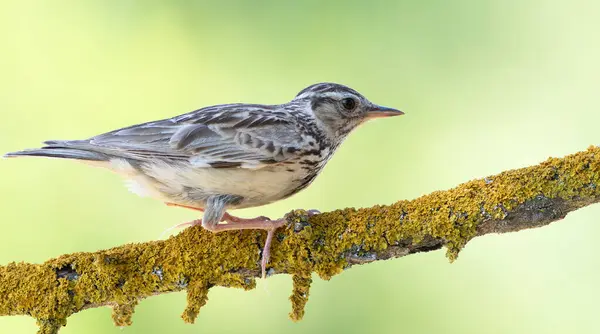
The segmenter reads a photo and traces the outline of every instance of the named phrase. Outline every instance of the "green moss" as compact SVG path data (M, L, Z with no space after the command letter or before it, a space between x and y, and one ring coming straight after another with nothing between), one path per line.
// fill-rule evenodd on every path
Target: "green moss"
M591 147L586 151L560 159L552 158L537 166L504 172L495 176L471 181L447 191L438 191L411 201L400 201L391 205L360 209L349 208L307 217L304 211L295 211L288 215L289 226L277 232L273 242L270 266L275 273L288 273L294 275L293 309L291 317L300 320L307 299L311 273L317 273L321 278L328 279L346 269L352 263L365 263L381 258L390 246L407 248L427 240L437 240L446 245L448 258L453 261L468 241L476 236L479 224L494 219L502 219L518 206L559 198L569 201L588 204L600 199L600 147ZM63 325L69 315L91 306L116 305L114 319L118 325L129 324L136 300L163 292L188 290L188 305L182 318L192 323L206 302L208 289L214 285L251 289L255 287L254 277L259 275L260 252L266 237L265 231L236 231L214 234L194 226L167 240L128 245L92 253L75 253L50 260L42 264L13 263L0 267L0 315L26 314L38 319L43 331L50 333L52 328Z

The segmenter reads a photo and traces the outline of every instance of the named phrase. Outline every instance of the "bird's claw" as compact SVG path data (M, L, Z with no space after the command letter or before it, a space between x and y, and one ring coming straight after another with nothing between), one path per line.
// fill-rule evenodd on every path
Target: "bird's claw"
M319 210L315 209L311 209L306 211L308 217L312 216L322 213Z
M271 227L267 229L267 236L265 242L262 253L261 266L261 276L263 279L266 278L266 267L269 262L270 258L270 249L273 238L276 230L280 227L284 226L287 222L285 218L281 218L276 220L270 221L272 223Z
M288 219L285 217L280 219L272 221L273 225L267 229L267 236L263 250L262 254L261 265L261 276L263 279L266 278L266 267L269 261L270 257L270 248L276 229L289 223ZM321 213L320 211L315 209L305 211L306 216L310 217Z

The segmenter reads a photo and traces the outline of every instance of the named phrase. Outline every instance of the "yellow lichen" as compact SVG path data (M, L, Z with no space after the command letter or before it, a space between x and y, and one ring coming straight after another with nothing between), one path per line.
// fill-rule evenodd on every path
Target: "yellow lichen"
M135 310L135 306L136 306L138 302L137 298L130 301L131 302L117 304L113 306L112 318L115 325L121 327L126 326L130 326L132 323L132 316Z
M199 313L201 307L205 305L208 299L208 287L201 283L189 285L187 291L187 305L182 315L182 319L187 323L193 324Z
M295 275L292 318L301 318L308 290L308 283L312 273L317 273L321 278L328 279L353 263L365 263L386 257L395 249L395 256L407 255L412 247L432 240L447 247L449 259L453 260L468 241L481 233L480 226L488 221L507 219L520 207L532 214L532 224L518 228L540 226L537 215L545 219L558 219L567 212L559 212L549 217L543 204L556 199L568 201L568 211L600 200L600 147L591 147L586 151L560 159L552 158L536 166L509 171L493 176L468 182L448 191L438 191L411 201L400 201L391 205L360 209L349 208L308 217L304 211L293 212L288 217L289 225L275 233L271 252L270 271ZM188 290L188 307L183 315L186 321L192 322L205 302L208 288L215 285L252 289L255 285L254 277L259 275L260 252L266 236L264 231L234 231L215 234L194 226L167 240L127 245L91 253L76 253L62 256L40 264L12 263L0 267L0 315L29 315L37 319L45 334L63 325L69 315L84 309L101 305L117 305L116 323L129 324L134 300L164 292Z
M39 327L38 334L56 334L58 333L60 328L65 325L65 322L53 320L54 319L49 319L51 320L38 320L37 323Z
M293 275L293 289L292 294L289 298L292 304L292 310L288 316L294 321L298 321L302 319L304 315L304 309L306 304L308 300L309 292L312 281L312 277L303 277L299 275Z

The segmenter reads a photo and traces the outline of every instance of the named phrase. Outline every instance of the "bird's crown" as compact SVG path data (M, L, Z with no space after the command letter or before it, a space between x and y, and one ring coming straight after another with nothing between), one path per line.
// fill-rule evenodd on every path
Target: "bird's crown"
M328 95L328 93L333 95L337 95L350 94L362 98L363 96L355 90L341 84L325 82L326 83L318 83L307 87L298 93L295 98L296 99L310 98L316 95Z

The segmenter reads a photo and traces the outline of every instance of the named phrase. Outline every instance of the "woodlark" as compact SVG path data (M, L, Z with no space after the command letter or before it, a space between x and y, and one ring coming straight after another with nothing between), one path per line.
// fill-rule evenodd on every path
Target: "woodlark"
M264 277L274 230L286 223L284 219L273 220L263 217L244 219L227 214L227 210L259 206L289 197L310 185L348 134L360 124L374 118L402 115L402 111L376 105L351 88L336 83L319 83L305 88L290 102L278 105L240 104L229 104L210 106L175 117L127 127L82 140L60 140L46 141L44 147L9 153L4 157L37 156L72 159L107 168L125 177L130 190L138 195L151 197L172 205L195 209L204 212L202 219L194 222L213 232L243 229L263 229L268 231L261 264Z

